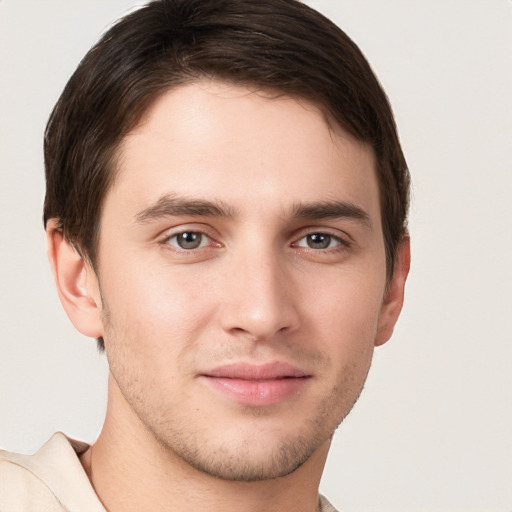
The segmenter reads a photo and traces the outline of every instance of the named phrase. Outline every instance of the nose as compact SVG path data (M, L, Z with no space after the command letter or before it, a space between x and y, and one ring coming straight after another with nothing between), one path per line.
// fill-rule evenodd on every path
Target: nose
M263 341L269 340L279 333L283 334L295 330L299 323L298 301L299 297L293 277L293 273L286 261L286 257L277 251L270 249L265 251L248 249L239 253L231 259L229 267L226 272L223 289L225 296L221 310L221 323L224 330L235 335L242 335L254 340Z

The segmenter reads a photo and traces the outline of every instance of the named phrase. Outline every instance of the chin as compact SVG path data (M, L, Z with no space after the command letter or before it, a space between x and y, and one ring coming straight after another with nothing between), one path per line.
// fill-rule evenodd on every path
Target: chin
M182 431L169 435L169 429L160 439L160 444L168 453L177 458L188 467L215 478L227 481L240 482L252 482L270 480L286 476L295 472L324 447L329 445L337 424L329 426L326 421L319 430L315 421L308 425L303 425L299 432L300 425L289 425L296 429L290 428L277 434L275 430L271 433L268 429L262 428L245 429L238 424L239 430L227 429L223 431L224 436L212 436L212 432Z
M294 442L280 442L271 451L255 445L251 442L242 443L236 446L232 445L214 450L206 449L200 453L194 453L192 457L189 452L180 456L191 467L214 478L236 482L252 482L270 480L290 475L307 462L320 446L301 439Z

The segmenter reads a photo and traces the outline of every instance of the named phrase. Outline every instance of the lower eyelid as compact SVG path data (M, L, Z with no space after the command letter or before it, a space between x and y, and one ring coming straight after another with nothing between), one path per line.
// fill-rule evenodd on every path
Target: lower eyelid
M167 235L161 238L160 243L165 246L173 248L176 252L189 253L203 249L221 247L223 245L203 231L191 229L182 229L182 230L167 234ZM338 235L321 230L307 233L296 239L290 246L317 252L331 252L347 250L352 245L351 241ZM302 245L298 244L307 237L316 234L320 234L331 237L336 243L333 247L319 248L309 247L306 242ZM188 249L180 247L177 242L176 237L185 233L195 233L202 236L205 240L201 242L200 247ZM172 239L175 239L175 243L171 243Z
M320 234L325 236L329 236L334 241L338 242L337 246L341 246L348 247L350 244L350 242L343 238L337 235L331 234L333 233L317 231L318 232L314 232L308 233L299 238L292 244L301 247L313 249L313 248L308 247L300 245L298 243L309 236L317 234ZM324 250L332 249L335 247L325 248Z
M163 241L163 243L174 246L183 251L187 252L205 247L211 243L213 239L206 234L201 232L189 230L184 230L171 235L166 237ZM193 233L202 236L199 247L191 249L186 249L179 247L177 241L177 237L185 233ZM175 238L176 244L172 244L169 242Z

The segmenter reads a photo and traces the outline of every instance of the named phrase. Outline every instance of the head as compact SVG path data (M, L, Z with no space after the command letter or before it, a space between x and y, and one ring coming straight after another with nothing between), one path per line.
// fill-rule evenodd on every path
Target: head
M332 125L341 127L358 140L367 143L374 151L376 158L388 276L393 272L395 250L406 230L409 187L409 175L399 142L391 109L385 94L361 52L345 33L322 15L296 0L214 0L161 0L151 2L117 22L87 54L69 81L50 117L45 136L45 162L47 189L44 207L44 224L51 218L57 219L64 234L94 267L96 263L103 199L115 179L117 151L122 140L137 124L148 109L162 94L180 85L212 78L253 89L303 99L317 106Z
M240 327L237 312L211 313L223 333L217 346L206 346L206 340L218 337L194 315L188 339L167 348L178 355L183 381L176 377L177 387L189 390L185 373L203 379L217 380L216 372L233 372L229 362L261 364L263 373L297 372L298 386L326 370L310 393L292 389L288 394L295 403L299 395L317 404L314 418L306 418L302 430L293 435L279 426L288 412L272 414L281 405L244 403L245 418L262 417L262 430L285 440L269 473L260 467L238 467L236 474L226 471L227 464L212 473L226 478L256 479L280 476L299 467L331 434L357 398L369 367L373 345L387 340L398 315L406 272L400 250L406 231L409 178L388 100L358 47L338 28L314 10L295 0L156 0L118 21L80 63L51 114L45 137L46 192L44 222L76 250L88 272L83 284L85 290L94 279L92 303L101 310L100 329L85 329L107 345L110 366L119 390L139 417L144 417L167 445L186 446L182 456L204 470L225 447L220 439L208 461L197 462L193 445L166 423L170 411L147 410L142 388L129 390L128 382L143 381L148 369L140 367L124 382L131 358L142 359L154 350L155 361L164 361L155 344L124 353L124 341L148 335L152 340L184 336L167 325L159 334L156 317L138 334L141 322L122 321L117 307L128 291L107 282L120 264L113 262L113 237L121 244L124 235L113 226L123 211L143 226L157 219L185 215L189 226L192 220L218 218L197 241L196 223L186 232L168 235L164 243L175 247L172 258L182 258L181 251L191 249L205 273L205 283L215 282L205 311L223 300L221 287L229 280L229 270L251 265L249 248L252 239L243 237L248 224L228 219L247 219L266 201L268 208L252 220L269 215L268 227L275 221L275 230L267 233L267 241L284 240L307 264L291 263L287 252L258 269L254 266L254 290L276 307L274 313L256 312L250 326ZM183 130L193 128L186 117L199 105L206 117L198 132L207 124L219 137L216 148L233 139L239 152L247 141L247 155L259 144L250 178L235 148L227 182L215 147L204 148L209 132L192 144L178 142L178 153L168 154L169 142L152 147L155 140L179 141L181 136L167 121L185 119ZM363 234L365 226L373 226L374 238L366 244L368 257L355 258L357 242L343 241L332 231L305 232L305 221L340 217L352 219ZM124 207L138 203L134 193L166 180L160 163L187 160L194 160L186 177L176 178L178 201L171 182L154 204L129 213ZM317 301L318 319L299 313L307 299L306 267L330 289L325 302ZM351 245L356 265L345 287L356 295L342 299L336 296L336 279L348 275L341 267L348 256L334 256L334 246ZM346 327L351 356L342 361L343 343L335 344L341 316L322 318L334 303L355 325ZM168 286L177 287L171 299L173 310L188 282L180 262ZM217 250L223 249L241 247L228 266L210 275ZM284 147L293 161L294 148L303 148L295 177L279 152ZM188 292L179 319L203 300L203 296ZM201 156L212 165L211 173L194 175ZM196 183L209 184L207 188L195 187L201 201L182 200ZM324 347L309 346L306 338L324 337L330 340ZM285 194L289 188L293 202L280 204L274 191ZM341 202L331 195L347 186L348 200ZM278 305L271 296L275 285L287 306ZM245 217L240 197L254 186L255 194L247 197ZM163 287L152 291L169 310ZM152 395L165 401L164 390L150 385ZM197 439L207 440L207 432L190 427ZM333 265L310 254L319 248ZM262 154L261 167L274 167L270 173L255 171ZM316 162L324 162L324 172L314 176ZM273 281L277 274L290 277L279 286ZM196 345L202 348L200 359L187 347ZM239 338L244 342L229 347L228 337ZM275 138L266 141L265 122ZM147 311L149 316L159 309L154 303ZM247 429L239 444L247 447ZM350 313L354 301L364 306ZM230 389L231 396L240 397L239 389ZM398 264L401 277L393 284ZM333 170L339 164L339 184ZM294 220L277 225L284 216ZM187 415L174 420L184 425ZM158 273L156 260L150 277ZM221 366L213 368L207 356ZM313 331L321 316L322 327ZM213 201L201 200L214 193ZM228 144L224 153L230 162ZM280 167L284 174L274 179Z

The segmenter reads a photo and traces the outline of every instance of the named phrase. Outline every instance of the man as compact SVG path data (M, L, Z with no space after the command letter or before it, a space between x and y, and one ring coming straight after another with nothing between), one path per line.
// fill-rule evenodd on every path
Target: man
M406 229L409 178L388 101L363 56L348 36L321 15L295 0L156 0L120 20L85 57L67 85L50 118L45 136L46 194L44 212L49 258L62 304L78 331L97 339L109 362L108 405L104 428L92 447L57 434L32 457L3 452L0 459L0 510L147 511L162 510L333 511L317 490L333 433L357 400L369 369L374 347L388 341L400 312L409 264L409 247Z

